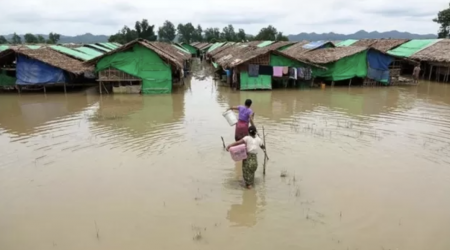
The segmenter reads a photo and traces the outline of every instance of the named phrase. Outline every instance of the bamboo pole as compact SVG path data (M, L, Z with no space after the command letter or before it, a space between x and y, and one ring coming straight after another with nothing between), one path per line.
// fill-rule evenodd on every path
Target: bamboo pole
M430 81L431 81L431 77L432 73L433 65L430 66L429 80Z
M349 82L349 86L351 86L352 81L352 77Z
M264 126L262 126L263 132L263 137L264 151L265 155L263 167L263 175L267 174L266 173L266 164L268 159L269 159L267 155L267 150L266 146L265 133Z
M223 144L223 148L226 149L226 145L224 141L224 139L221 135L222 142Z
M66 94L67 93L66 88L66 83L64 81L64 93Z

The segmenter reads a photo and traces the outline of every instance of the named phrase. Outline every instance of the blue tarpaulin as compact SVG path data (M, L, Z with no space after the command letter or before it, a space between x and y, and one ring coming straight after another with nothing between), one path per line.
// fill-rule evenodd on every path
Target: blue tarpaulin
M367 54L367 59L369 64L372 69L376 69L379 70L384 71L389 69L389 65L391 64L393 60L392 56L373 50L369 50Z
M390 71L388 70L382 70L374 69L369 66L368 69L367 77L370 79L371 79L384 83L388 83L390 79Z
M25 56L18 55L16 69L16 84L21 85L49 84L64 83L66 80L63 70L54 67L39 61L25 57Z
M308 49L315 49L320 47L326 44L328 42L326 41L314 41L316 42L311 42L302 46L303 48Z

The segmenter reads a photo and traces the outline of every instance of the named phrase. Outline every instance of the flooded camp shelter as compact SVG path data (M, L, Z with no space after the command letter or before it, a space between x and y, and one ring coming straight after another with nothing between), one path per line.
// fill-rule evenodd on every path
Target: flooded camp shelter
M450 39L440 39L431 45L415 53L408 58L410 59L421 62L422 76L425 79L438 81L449 82L450 74Z
M40 86L57 85L76 84L82 82L87 82L87 78L92 75L93 67L83 65L83 62L74 58L61 53L49 47L35 47L32 49L27 46L20 46L18 47L12 47L6 50L0 52L0 66L2 70L14 72L14 76L16 80L15 84L22 86Z
M158 42L150 42L143 39L137 39L114 50L86 62L85 65L95 65L96 72L98 73L99 88L107 90L106 85L116 88L121 88L116 90L131 93L141 92L145 94L171 93L173 82L177 75L181 78L187 60L190 59L190 55L179 50L168 43ZM126 87L129 90L122 90Z

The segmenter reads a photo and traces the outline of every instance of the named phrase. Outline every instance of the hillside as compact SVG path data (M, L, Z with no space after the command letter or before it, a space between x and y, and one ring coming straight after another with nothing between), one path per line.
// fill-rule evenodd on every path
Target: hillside
M382 38L403 39L430 39L437 38L437 36L433 34L426 34L422 35L418 34L414 34L407 32L401 32L394 30L395 31L381 32L381 33L376 31L372 32L368 32L363 30L361 30L353 34L339 34L331 32L332 33L324 33L320 34L314 33L302 33L295 35L289 35L289 40L294 41L309 40L307 41L328 40L335 40L358 39L378 39Z

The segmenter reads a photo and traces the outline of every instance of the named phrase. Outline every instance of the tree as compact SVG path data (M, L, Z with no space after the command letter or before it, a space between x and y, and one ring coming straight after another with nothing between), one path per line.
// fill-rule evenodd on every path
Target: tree
M438 33L438 37L441 38L448 38L450 34L450 7L448 8L438 12L437 17L433 19L433 22L440 24L440 27Z
M201 26L199 24L194 32L192 40L194 40L191 42L203 42L204 38L203 37L203 31Z
M235 34L234 28L230 23L228 26L224 27L221 36L221 38L226 41L236 41L237 39L236 32Z
M180 42L182 42L190 44L195 36L195 29L192 23L188 23L184 25L183 24L179 24L177 28Z
M0 44L7 44L8 42L6 38L4 36L0 36Z
M171 22L166 20L162 26L160 28L159 26L158 33L159 39L160 41L171 42L175 39L176 34L176 30L174 24Z
M44 37L42 35L38 35L37 38L38 43L42 44L46 42Z
M135 27L136 33L138 38L140 38L145 39L149 41L156 41L157 39L157 37L154 30L154 25L149 25L149 24L147 19L143 19L141 22L137 21L136 20Z
M125 25L122 29L115 34L110 36L108 40L110 42L117 42L123 44L125 44L134 40L138 38L136 31L126 26Z
M217 28L207 28L204 33L205 33L205 41L208 42L213 43L211 42L216 42L220 40L220 30Z
M38 43L38 40L36 36L30 33L28 33L24 35L24 37L25 43L32 44Z
M246 34L244 30L243 29L239 29L238 33L236 34L237 40L238 42L242 42L247 40Z
M264 28L263 27L257 35L256 35L254 39L257 40L261 41L264 40L275 41L277 37L278 31L277 33L277 29L270 25L268 27Z
M275 40L278 41L289 41L289 39L286 35L285 37L282 32L278 32Z
M15 45L16 44L20 44L22 43L21 39L20 35L19 37L16 33L14 33L11 40L11 43Z
M48 36L47 43L50 44L57 44L60 39L60 35L56 33L51 32Z

